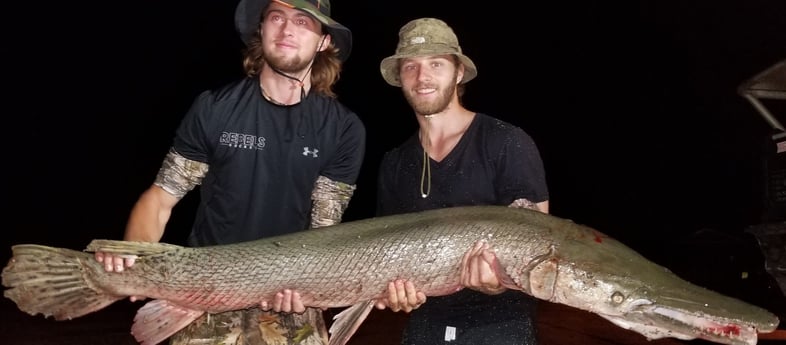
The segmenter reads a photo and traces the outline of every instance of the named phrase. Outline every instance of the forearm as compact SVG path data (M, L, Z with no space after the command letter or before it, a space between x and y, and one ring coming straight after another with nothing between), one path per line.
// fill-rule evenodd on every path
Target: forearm
M340 223L344 212L346 209L356 187L345 183L335 181L323 176L319 176L314 186L311 197L312 201L310 228L317 228L336 224Z
M201 183L209 168L206 163L190 160L177 153L174 149L170 149L160 168L153 185L142 194L132 210L128 221L124 238L125 240L157 242L162 238L173 208L185 194Z
M157 186L153 185L141 195L131 212L125 231L124 240L131 241L158 242L162 237L167 223L171 215L171 211L178 199L171 195Z

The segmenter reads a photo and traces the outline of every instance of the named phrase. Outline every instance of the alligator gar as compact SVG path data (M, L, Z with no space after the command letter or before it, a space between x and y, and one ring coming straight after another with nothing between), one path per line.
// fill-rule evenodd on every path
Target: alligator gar
M448 295L460 290L461 257L479 241L487 242L496 255L495 272L505 286L541 299L592 312L625 329L635 331L649 339L671 337L686 340L697 338L723 344L756 345L759 333L774 332L780 320L763 308L691 283L599 231L569 220L531 210L494 206L467 206L365 219L292 234L236 244L195 248L159 243L93 240L84 251L29 244L13 245L13 256L1 274L5 293L23 312L62 320L75 318L101 309L128 296L146 296L151 299L138 310L130 332L143 345L156 345L203 314L253 307L274 298L275 293L287 288L299 291L306 306L318 308L347 308L338 314L330 330L330 345L345 345L371 310L375 300L386 296L387 282L400 278L407 279L428 296ZM138 257L134 265L122 272L106 272L90 253L99 250Z

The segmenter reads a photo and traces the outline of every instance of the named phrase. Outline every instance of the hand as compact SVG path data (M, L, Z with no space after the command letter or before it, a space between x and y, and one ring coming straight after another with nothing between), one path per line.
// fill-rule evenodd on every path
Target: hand
M95 254L95 259L99 262L104 264L105 271L110 272L123 272L127 268L131 267L135 262L137 256L133 255L117 255L107 252L97 251ZM147 298L144 296L130 296L129 298L131 302L140 301Z
M421 305L426 302L426 295L422 292L416 291L413 283L402 279L400 279L388 283L388 298L379 299L375 304L376 308L381 310L389 307L392 311L397 312L402 310L408 313L417 308Z
M478 241L472 249L465 254L462 259L461 284L468 288L488 294L493 295L499 294L507 290L501 283L494 268L498 263L495 255L489 248L489 244L483 241Z
M264 301L260 304L260 308L265 311L272 310L276 312L294 312L299 314L305 312L305 307L298 292L287 289L280 292L278 291L271 306L268 301Z
M95 254L95 259L99 262L104 264L104 267L107 272L122 272L126 268L130 267L134 264L137 257L134 255L116 255L108 252L97 251Z

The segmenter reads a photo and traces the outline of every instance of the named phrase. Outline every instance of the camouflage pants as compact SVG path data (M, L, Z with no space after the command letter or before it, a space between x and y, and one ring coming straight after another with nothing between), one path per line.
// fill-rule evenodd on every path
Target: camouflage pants
M308 308L304 314L264 312L257 307L243 310L233 311L216 314L204 315L170 338L170 345L328 345L328 334L321 309Z

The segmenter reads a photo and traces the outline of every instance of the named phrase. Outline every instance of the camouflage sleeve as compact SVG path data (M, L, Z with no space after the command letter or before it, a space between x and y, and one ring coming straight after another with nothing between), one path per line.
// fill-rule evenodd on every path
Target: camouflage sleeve
M170 149L164 160L155 180L154 184L160 187L177 198L181 198L190 191L197 185L201 184L202 180L208 171L209 165L205 163L191 160L184 157L178 153L174 149Z
M315 228L322 227L340 223L343 214L347 207L356 187L355 185L351 185L344 183L335 181L323 176L319 176L315 184L311 195L312 203L310 228Z

